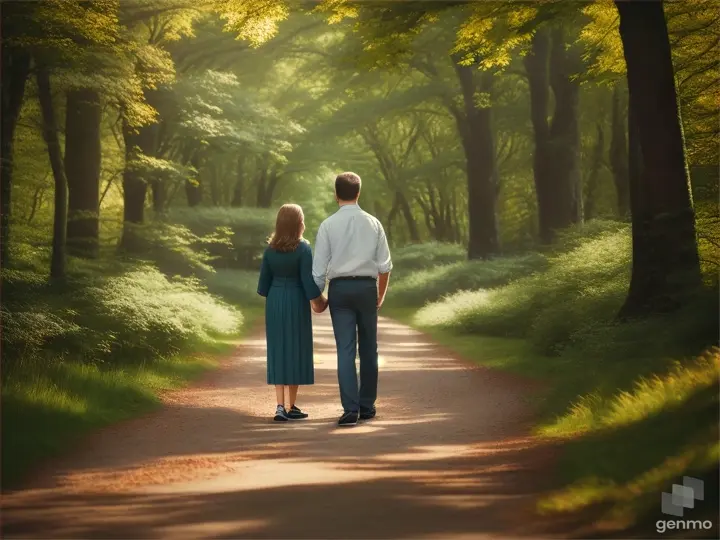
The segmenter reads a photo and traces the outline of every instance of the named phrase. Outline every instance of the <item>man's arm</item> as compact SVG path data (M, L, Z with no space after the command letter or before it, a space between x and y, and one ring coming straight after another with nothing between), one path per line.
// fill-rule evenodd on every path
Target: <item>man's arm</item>
M389 282L390 273L393 267L389 248L386 236L381 224L380 226L378 244L376 252L376 261L378 265L379 278L378 283L378 294L377 305L378 309L381 307L384 301Z
M390 273L379 273L378 286L378 294L377 305L378 309L381 307L384 301L389 282Z
M325 290L327 271L330 260L330 248L329 237L326 230L325 221L320 226L316 237L314 254L313 259L312 271L313 279L321 292Z

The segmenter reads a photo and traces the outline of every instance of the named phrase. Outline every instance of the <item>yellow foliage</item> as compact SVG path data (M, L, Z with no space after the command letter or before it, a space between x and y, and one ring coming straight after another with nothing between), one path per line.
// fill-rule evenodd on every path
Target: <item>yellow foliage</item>
M226 30L236 32L238 39L247 40L253 47L257 47L269 40L277 34L279 23L287 18L289 14L289 10L286 4L281 0L218 0L216 4L216 10L220 13L221 17L227 21Z
M337 24L347 18L357 18L359 15L359 11L357 7L351 4L346 0L322 0L313 11L320 13L330 13L327 20L329 24Z
M581 30L580 38L587 48L586 60L590 55L595 55L595 61L589 65L589 74L597 76L604 73L625 74L625 63L622 44L619 33L619 14L612 0L598 0L583 8L583 14L589 18L589 22Z
M518 49L530 41L531 33L519 31L521 27L537 15L537 8L530 4L513 4L512 9L502 4L475 3L472 7L472 13L458 30L456 44L453 52L466 54L461 63L468 65L477 57L480 69L505 68L510 64Z
M717 163L718 131L718 112L720 108L720 70L716 61L720 53L720 19L717 15L717 2L713 0L687 0L683 2L665 2L665 9L686 139L689 162L693 164ZM587 74L597 77L605 74L623 75L626 69L619 29L619 16L613 0L597 0L583 8L583 13L590 19L581 32L581 40L586 46L586 60L590 60Z

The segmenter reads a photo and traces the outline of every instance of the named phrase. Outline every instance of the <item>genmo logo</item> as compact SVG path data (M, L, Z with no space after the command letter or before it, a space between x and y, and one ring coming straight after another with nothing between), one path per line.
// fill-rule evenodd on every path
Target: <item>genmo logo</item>
M663 514L679 517L683 517L686 509L693 509L695 505L695 500L704 500L704 484L702 480L684 475L682 484L673 484L672 489L670 493L662 492L661 505L661 510ZM657 533L664 533L669 530L708 530L713 528L713 523L709 520L703 520L678 519L674 520L657 520L656 525Z
M712 529L713 525L710 520L701 521L699 520L658 520L656 523L657 532L664 533L669 530L707 530Z

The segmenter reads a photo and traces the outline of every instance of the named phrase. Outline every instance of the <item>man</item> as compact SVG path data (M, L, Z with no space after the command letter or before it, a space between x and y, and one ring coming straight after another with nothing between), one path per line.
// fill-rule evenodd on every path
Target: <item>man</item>
M336 341L338 361L338 377L343 414L338 421L339 426L355 426L359 419L367 420L376 416L375 403L377 396L378 368L377 325L378 311L384 301L392 265L388 244L383 227L377 219L361 209L358 204L362 180L357 174L347 172L336 176L335 194L340 209L321 224L316 237L313 267L313 277L320 290L324 290L327 278L329 282L328 301ZM360 360L360 384L358 388L355 358L359 348Z

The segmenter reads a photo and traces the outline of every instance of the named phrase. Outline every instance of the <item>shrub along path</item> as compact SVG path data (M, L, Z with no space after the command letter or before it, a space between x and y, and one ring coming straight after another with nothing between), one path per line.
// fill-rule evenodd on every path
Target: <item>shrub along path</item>
M234 357L193 387L167 394L162 411L100 431L87 439L80 450L46 465L23 489L7 494L3 502L3 537L10 538L487 538L530 536L552 532L533 512L538 495L550 486L552 448L541 446L527 435L531 419L526 399L534 390L529 382L462 362L413 329L384 318L380 322L381 376L377 418L352 428L338 428L334 422L340 412L336 378L334 341L328 313L315 317L316 385L300 395L298 404L312 415L308 420L274 424L274 388L265 385L265 344L262 332L245 341ZM553 517L553 530L569 534L570 526Z

